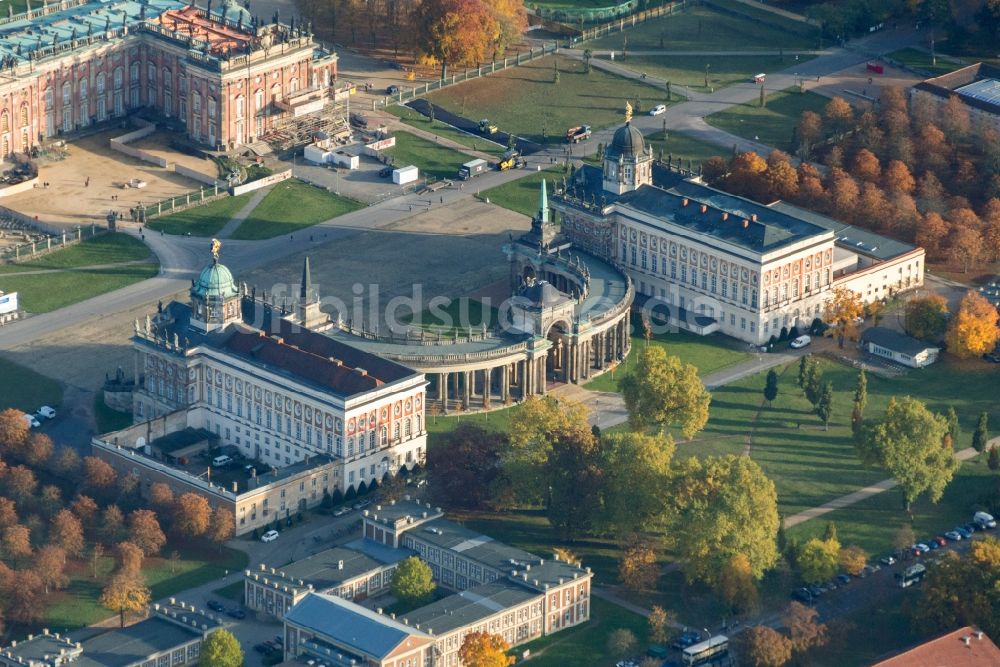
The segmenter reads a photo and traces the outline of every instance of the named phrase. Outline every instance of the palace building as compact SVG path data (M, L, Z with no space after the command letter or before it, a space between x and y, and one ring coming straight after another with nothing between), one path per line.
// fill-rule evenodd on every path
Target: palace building
M137 471L145 485L163 481L181 492L192 490L205 495L213 506L226 505L235 515L237 533L244 533L321 502L324 495L372 484L425 461L425 375L398 363L359 350L304 326L320 320L318 300L312 289L308 259L304 263L299 299L294 312L285 312L236 284L229 270L219 262L217 241L213 246L213 260L192 283L189 303L171 302L134 326L134 360L133 427L93 438L93 452L123 473ZM242 459L252 467L209 464L222 451L228 459Z
M765 205L711 188L695 177L686 178L654 160L641 132L627 121L615 134L604 155L603 167L584 165L556 192L551 207L561 215L562 233L577 251L587 252L627 272L636 289L636 307L648 309L653 316L702 335L717 331L754 344L763 344L786 328L809 326L821 314L833 288L853 289L866 304L923 285L924 250L781 202Z
M317 44L308 27L261 21L233 0L201 8L174 0L64 0L29 4L26 12L0 19L0 69L5 75L0 86L0 159L14 152L27 152L45 139L60 136L146 107L178 121L192 140L211 149L228 149L263 138L305 115L316 115L333 103L338 57Z

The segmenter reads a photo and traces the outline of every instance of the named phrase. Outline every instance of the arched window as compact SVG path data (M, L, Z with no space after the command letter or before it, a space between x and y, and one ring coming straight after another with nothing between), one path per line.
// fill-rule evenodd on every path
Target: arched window
M236 98L236 117L241 119L244 115L244 97L241 95Z
M138 62L132 62L130 65L130 84L135 85L139 85L140 70L140 66Z
M263 90L258 89L255 93L255 106L254 111L258 114L262 113L264 109L264 94Z
M114 69L113 76L113 85L115 90L121 89L123 85L123 67L118 67Z
M172 76L171 71L167 68L163 68L163 86L165 90L172 90Z
M88 80L85 78L81 78L79 82L79 86L80 96L81 100L86 100L88 93L89 86L88 85Z
M67 82L62 85L62 96L64 105L70 105L72 100L72 88L71 83Z
M102 95L105 93L106 81L106 77L103 72L99 73L96 79L96 90L98 95Z
M296 78L292 78L290 82L290 91L293 95L298 89L298 79Z
M188 91L187 86L187 78L184 73L180 73L178 77L178 91L181 95L185 95Z
M156 86L156 67L154 63L148 63L147 72L147 84L150 86Z
M196 91L192 93L192 109L193 113L196 117L200 115L201 111L201 95Z

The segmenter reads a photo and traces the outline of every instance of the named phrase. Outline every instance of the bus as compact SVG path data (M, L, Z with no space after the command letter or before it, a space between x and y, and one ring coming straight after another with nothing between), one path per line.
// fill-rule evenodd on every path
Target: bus
M905 588L921 581L926 574L927 568L922 564L918 563L907 568L902 572L895 575L898 583L901 588Z
M716 635L707 640L691 646L683 650L683 664L687 666L701 665L713 662L727 655L728 653L728 637L721 635Z

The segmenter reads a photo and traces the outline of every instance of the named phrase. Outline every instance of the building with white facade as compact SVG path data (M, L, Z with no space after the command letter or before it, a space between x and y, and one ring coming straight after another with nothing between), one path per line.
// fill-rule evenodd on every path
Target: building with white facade
M161 481L206 493L211 504L231 503L239 534L320 502L324 494L370 485L425 461L424 374L305 328L323 321L305 262L296 312L287 312L237 285L228 269L218 261L217 248L215 257L191 286L189 303L171 302L143 322L135 321L133 414L137 426L93 439L95 454L126 471L139 464L146 484ZM203 450L227 449L269 472L234 475L232 471L212 471L207 458L163 456L156 440L185 429L202 430Z
M832 289L844 286L858 293L866 303L923 284L924 250L834 221L779 201L769 206L711 188L696 178L685 178L654 161L640 131L628 124L619 129L605 152L603 168L584 165L557 192L551 206L561 215L562 232L576 248L611 262L629 274L636 291L636 307L648 309L653 316L702 335L718 331L758 345L794 326L808 326L822 311Z

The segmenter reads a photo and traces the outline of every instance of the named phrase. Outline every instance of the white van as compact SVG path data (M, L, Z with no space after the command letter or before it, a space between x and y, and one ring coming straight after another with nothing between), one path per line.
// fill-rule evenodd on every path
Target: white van
M974 515L973 521L979 529L991 529L996 528L996 522L993 516L988 513L981 511L977 511Z
M212 467L225 467L231 464L233 460L230 456L226 455L221 455L214 458L212 462Z
M811 343L811 337L807 335L803 335L796 338L790 343L790 347L794 349L798 349L803 348L807 346Z

